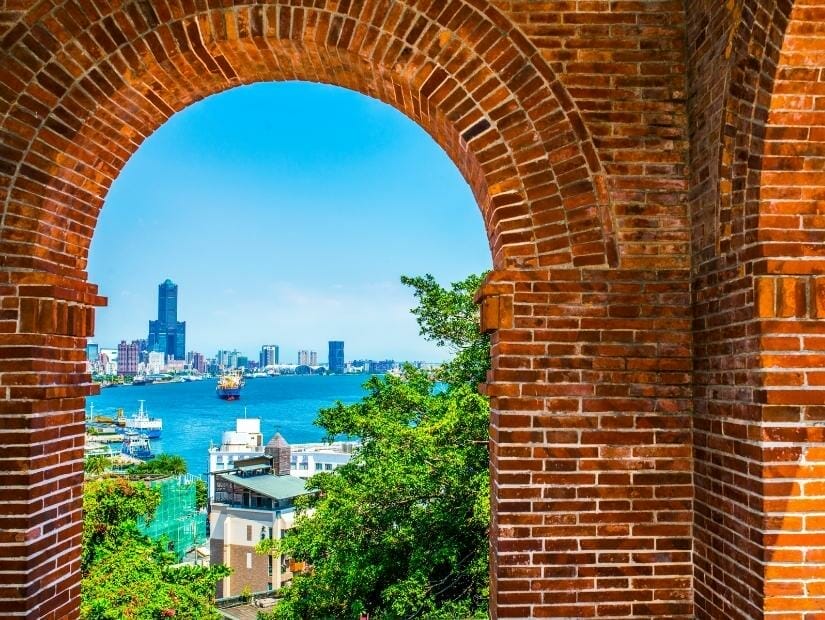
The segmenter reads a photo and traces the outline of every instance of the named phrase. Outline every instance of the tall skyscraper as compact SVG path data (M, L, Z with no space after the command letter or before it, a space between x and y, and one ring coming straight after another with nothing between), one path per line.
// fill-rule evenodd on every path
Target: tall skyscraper
M309 361L309 365L314 367L318 365L317 356L317 352L315 351L310 351Z
M98 344L94 343L88 343L86 347L86 355L87 361L94 362L99 362L100 349Z
M259 357L259 365L263 368L265 367L279 364L279 347L276 345L263 345Z
M149 334L147 342L147 347L149 351L161 352L172 358L180 360L185 359L185 332L186 324L177 320L178 286L168 279L158 286L158 319L149 323Z
M328 359L329 371L332 373L343 374L345 369L344 352L344 341L329 341L329 352Z
M298 365L309 365L309 351L305 350L300 350L298 353Z

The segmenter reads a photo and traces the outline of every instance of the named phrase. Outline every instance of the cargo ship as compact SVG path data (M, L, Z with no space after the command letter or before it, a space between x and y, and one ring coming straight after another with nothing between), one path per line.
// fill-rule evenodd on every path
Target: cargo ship
M219 378L216 388L217 396L222 399L231 401L239 399L241 390L243 386L243 375L239 372L230 372L222 374Z

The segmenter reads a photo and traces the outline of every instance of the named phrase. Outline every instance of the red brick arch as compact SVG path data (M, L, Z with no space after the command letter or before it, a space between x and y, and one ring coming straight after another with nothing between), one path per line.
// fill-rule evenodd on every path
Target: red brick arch
M423 126L449 154L471 184L482 211L497 266L604 265L617 260L604 184L595 181L601 165L573 102L548 66L538 61L535 50L495 10L483 12L466 2L443 11L439 2L419 11L397 1L362 3L323 2L297 8L278 3L198 10L148 3L128 3L120 10L51 11L42 17L44 28L22 36L10 46L9 71L18 73L31 50L44 56L34 72L30 63L6 118L6 128L25 124L30 138L9 156L19 161L18 175L7 193L2 248L9 254L28 255L14 240L29 233L31 221L20 212L32 206L51 216L55 226L74 230L59 239L37 231L38 247L51 253L36 263L40 269L82 273L91 230L109 184L139 143L176 111L205 96L241 84L267 80L300 79L336 84L374 96L398 108ZM18 196L45 185L52 200L38 206ZM83 212L78 218L66 208Z
M334 84L382 99L422 125L447 152L472 186L484 218L497 269L480 293L483 327L493 333L493 365L486 388L491 404L491 607L494 617L692 617L692 601L691 320L687 219L687 133L682 35L686 14L681 0L592 2L497 0L0 0L0 293L0 422L1 462L7 502L0 504L0 572L8 577L0 592L0 616L39 618L72 617L77 614L84 398L91 390L84 360L85 338L93 333L94 306L105 302L85 277L88 248L107 189L141 141L177 111L198 99L240 84L269 80L303 79Z

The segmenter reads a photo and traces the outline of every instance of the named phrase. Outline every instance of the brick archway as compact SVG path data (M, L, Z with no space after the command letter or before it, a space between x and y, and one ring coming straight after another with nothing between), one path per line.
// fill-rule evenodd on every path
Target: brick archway
M496 269L480 293L484 328L493 332L493 366L486 389L491 399L492 511L492 612L495 617L690 616L692 612L690 409L690 304L685 193L687 187L681 3L663 1L656 16L640 3L619 3L609 11L551 2L534 11L528 2L477 0L158 0L46 0L30 3L0 0L0 193L2 197L0 347L4 455L0 455L9 502L0 506L5 538L0 565L12 585L0 590L0 610L12 617L60 618L77 614L84 397L91 389L84 362L85 337L94 333L94 307L105 302L85 274L88 247L109 185L140 142L177 110L202 97L247 82L293 79L324 81L380 98L422 125L452 158L472 187L485 220Z

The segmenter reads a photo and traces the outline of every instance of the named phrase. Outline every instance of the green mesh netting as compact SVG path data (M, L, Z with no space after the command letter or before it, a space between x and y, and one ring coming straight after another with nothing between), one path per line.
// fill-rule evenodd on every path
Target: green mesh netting
M154 539L164 537L168 540L169 550L175 553L179 562L191 550L205 543L206 539L206 514L195 509L195 476L185 475L147 482L151 487L160 489L161 499L153 520L147 524L142 520L138 523L139 531Z

